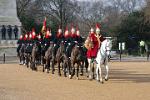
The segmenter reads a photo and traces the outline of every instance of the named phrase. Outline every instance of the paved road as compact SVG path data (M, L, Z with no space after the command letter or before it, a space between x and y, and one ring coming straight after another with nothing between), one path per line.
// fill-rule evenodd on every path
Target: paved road
M94 80L90 81L85 77L84 76L80 77L80 80L76 80L76 78L70 80L70 79L62 77L58 77L57 73L53 75L51 74L44 73L42 72L40 67L38 68L38 72L31 71L31 70L26 68L25 66L21 66L17 64L0 64L0 100L149 100L150 96L150 62L128 62L130 63L122 62L112 62L108 65L112 66L110 68L110 79L109 81L102 84L99 83Z

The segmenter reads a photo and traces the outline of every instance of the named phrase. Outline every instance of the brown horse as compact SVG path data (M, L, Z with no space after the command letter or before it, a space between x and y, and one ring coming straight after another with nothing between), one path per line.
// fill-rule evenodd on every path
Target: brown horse
M65 53L64 56L64 60L63 58L64 64L63 62L64 72L64 76L67 77L66 73L68 72L69 75L71 75L71 69L70 65L71 67L70 59Z
M37 70L36 63L40 58L39 59L40 55L40 51L37 43L36 42L33 46L32 52L31 55L31 69L33 70Z
M19 49L18 47L17 53L18 51L18 56L20 60L20 65L26 64L25 63L25 56L24 58L25 45L23 44L19 46L21 47Z
M61 43L59 48L58 49L56 53L56 57L54 54L52 57L52 74L54 74L54 69L55 71L54 66L57 62L58 66L58 75L61 76L60 67L60 63L63 63L63 61L65 49L64 43Z
M73 67L69 69L72 69L71 74L72 75L69 75L70 80L74 75L75 73L75 64L77 64L77 71L76 74L78 80L79 78L79 67L83 68L82 64L83 64L82 60L83 62L82 57L83 56L81 50L82 52L81 48L82 47L77 45L77 43L74 48L72 50L70 59L71 63L71 67Z

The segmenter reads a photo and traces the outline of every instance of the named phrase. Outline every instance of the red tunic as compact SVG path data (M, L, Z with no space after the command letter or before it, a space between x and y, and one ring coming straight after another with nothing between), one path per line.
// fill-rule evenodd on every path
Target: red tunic
M95 33L91 33L89 37L93 43L93 48L89 49L87 52L87 58L95 58L97 55L98 50L99 46L99 43L96 36L95 37Z

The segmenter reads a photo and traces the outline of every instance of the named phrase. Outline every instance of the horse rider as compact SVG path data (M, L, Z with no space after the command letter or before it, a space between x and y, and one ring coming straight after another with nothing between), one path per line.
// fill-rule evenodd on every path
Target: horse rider
M71 30L71 32L69 34L69 39L67 49L67 54L69 58L71 55L72 48L74 47L76 42L77 42L77 36L75 30L75 29L72 25Z
M69 57L68 48L67 50L68 47L71 43L71 34L70 36L69 32L67 25L64 33L64 37L65 49L65 53L67 57Z
M52 42L53 40L53 35L52 37L51 29L49 28L47 28L46 31L43 42L45 45L49 45L51 40Z
M54 43L54 54L55 56L58 49L61 42L62 41L64 41L64 37L62 33L62 30L59 26L59 28L56 35L55 34Z
M23 35L21 33L19 40L18 38L17 44L22 44L23 42Z
M101 34L100 33L100 25L96 24L96 33L94 33L94 29L92 27L90 33L88 37L88 41L89 40L88 46L84 45L86 46L88 50L87 51L87 55L89 66L88 65L89 78L91 81L92 77L92 69L93 69L91 65L93 64L93 68L94 66L94 62L97 55L98 50L100 47L101 41L99 40L103 40L103 38ZM93 77L94 79L94 74Z
M101 44L106 38L103 37L100 31L100 27L101 27L99 23L97 23L96 26L96 37L99 38L100 42L99 40L99 49L101 46Z
M83 42L83 39L81 35L80 34L79 28L77 26L76 29L76 38L75 36L76 39L75 40L80 44L84 43Z
M19 57L19 51L23 43L23 35L21 33L20 37L17 42L18 46L17 49L17 54Z

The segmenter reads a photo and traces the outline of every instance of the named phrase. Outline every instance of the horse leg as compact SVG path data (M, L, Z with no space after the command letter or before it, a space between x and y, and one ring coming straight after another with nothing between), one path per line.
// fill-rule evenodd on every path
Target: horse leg
M53 59L52 61L52 74L54 74L54 63L55 63Z
M75 73L75 68L73 63L71 63L71 67L73 68L71 72L71 75L69 75L70 80L74 75Z
M71 76L73 77L75 74L75 66L73 66L72 72Z
M100 60L96 66L96 79L97 81L102 83L103 85L102 72Z
M94 70L94 63L92 63L92 75L93 77L91 78L95 79L94 72L95 68Z
M67 61L67 66L68 70L69 78L71 78L71 66L70 62Z
M50 61L51 60L47 59L46 68L46 72L49 73L50 67Z
M86 58L85 63L86 73L88 73L88 60Z
M108 59L106 59L104 65L106 69L105 81L108 81L109 67L108 66Z
M77 64L77 70L76 74L77 76L77 80L79 80L79 64Z
M27 60L27 69L29 66L29 58L27 54L26 60L27 58L26 62Z
M23 66L24 63L24 55L22 53L21 60Z
M43 55L42 59L43 71L44 73L46 66L46 60Z
M100 81L103 85L102 73L101 64L99 64L99 71Z
M80 75L83 76L83 62L80 63L81 68L81 72Z
M99 62L96 66L96 80L99 81L100 81L99 76L100 64Z
M60 67L60 62L58 62L58 75L61 76Z
M88 64L89 62L88 67L88 73L89 75L88 76L90 80L92 80L92 76L91 65L91 59L88 59Z
M32 70L37 70L36 67L35 61L35 57L33 57L32 62Z
M19 57L20 61L20 65L22 65L22 61L21 57L22 59L21 54Z
M23 58L23 64L26 65L26 59L24 55Z
M67 77L66 74L67 66L65 61L63 64L64 68L63 72L64 70L64 76Z
M105 65L106 71L105 81L108 81L109 69L108 65L107 64Z

